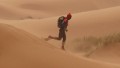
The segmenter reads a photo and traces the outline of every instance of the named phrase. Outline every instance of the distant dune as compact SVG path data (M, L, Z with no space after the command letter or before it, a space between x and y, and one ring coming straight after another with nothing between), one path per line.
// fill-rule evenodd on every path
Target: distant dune
M42 11L48 13L53 15L51 16L55 16L62 15L68 12L76 13L88 11L95 10L104 9L102 8L107 8L111 7L120 6L120 1L118 0L108 0L110 1L106 0L102 1L103 0L91 0L93 1L85 0L76 0L78 1L71 0L67 1L67 0L66 1L62 0L60 1L56 0L46 1L37 1L37 0L33 2L34 1L29 1L29 2L26 0L26 2L25 0L23 4L22 1L20 5L17 5L21 8L32 10ZM46 4L47 2L47 6Z
M93 10L97 10L107 8L113 7L120 6L120 1L118 0L92 0L93 1L85 0L76 0L78 1L71 0L67 1L67 0L66 1L62 0L61 1L55 0L48 1L38 0L34 0L34 3L33 1L25 0L16 0L18 1L14 0L10 1L6 0L1 0L0 6L2 4L6 4L3 7L3 9L0 9L1 11L5 11L3 12L5 13L1 12L3 15L2 14L1 19L2 17L6 19L11 19L10 15L11 17L12 15L12 19L25 19L30 16L33 18L38 18L36 19L41 18L39 19L44 18L55 16L62 15L63 15L69 12L75 13L84 12L90 11ZM8 7L6 6L11 6L15 7L14 9L11 7L6 8ZM7 10L4 10L5 9ZM19 14L16 14L17 13Z
M14 9L16 8L11 7L8 5L4 4L0 4L0 19L19 19L26 16L26 13L25 15L18 10Z

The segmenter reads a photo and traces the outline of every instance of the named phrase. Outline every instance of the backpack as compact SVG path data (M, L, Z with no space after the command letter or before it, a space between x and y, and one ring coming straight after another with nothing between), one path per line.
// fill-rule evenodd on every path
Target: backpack
M62 16L58 18L58 22L57 26L60 28L62 28L64 25L64 21L65 17L63 16Z

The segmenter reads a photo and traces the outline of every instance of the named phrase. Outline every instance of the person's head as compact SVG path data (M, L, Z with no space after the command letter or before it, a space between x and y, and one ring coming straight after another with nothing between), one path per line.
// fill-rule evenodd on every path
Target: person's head
M71 13L68 13L67 15L67 19L70 20L72 17Z

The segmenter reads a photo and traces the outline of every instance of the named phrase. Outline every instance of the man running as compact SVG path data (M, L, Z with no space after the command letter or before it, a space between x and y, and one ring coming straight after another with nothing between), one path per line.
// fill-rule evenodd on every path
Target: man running
M64 46L66 41L66 33L68 30L67 31L68 22L72 17L72 15L70 13L66 15L68 16L66 17L63 16L59 17L58 22L59 33L58 37L48 36L48 39L52 39L59 40L63 39L62 42L62 47L60 47L64 50L65 50Z

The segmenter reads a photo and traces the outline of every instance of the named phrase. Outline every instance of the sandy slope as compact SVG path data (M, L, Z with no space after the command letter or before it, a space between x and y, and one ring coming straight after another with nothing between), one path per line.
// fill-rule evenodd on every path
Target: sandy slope
M78 1L70 0L65 0L67 1L61 0L50 0L46 1L40 0L34 0L34 2L29 0L0 0L0 18L1 23L6 23L10 25L8 25L0 24L0 61L1 59L0 64L1 68L53 68L76 68L80 67L85 68L120 68L117 64L114 64L120 62L119 57L119 52L118 54L119 48L118 50L119 46L114 46L116 47L111 46L97 50L91 57L92 59L103 60L110 62L114 63L113 64L107 64L103 61L102 62L98 62L93 60L88 60L81 57L79 58L74 57L67 53L61 51L56 48L55 47L60 47L62 43L54 40L49 41L50 44L38 38L45 38L49 35L57 36L58 32L58 29L56 25L57 17L56 16L62 15L68 13L69 11L73 13L73 17L69 24L67 35L67 44L65 47L69 49L71 46L74 47L74 45L71 45L71 41L85 36L102 36L110 34L119 32L120 26L119 28L120 22L120 12L120 1L118 0L91 0L93 1L85 0L76 0ZM113 45L120 45L118 44L110 44ZM9 19L15 19L13 20L7 20ZM54 48L52 45L56 45ZM16 27L11 27L14 26ZM113 59L116 58L115 60Z
M0 34L1 32L0 39L0 67L3 68L74 68L72 67L76 68L80 67L85 68L90 68L88 67L95 68L119 68L119 66L112 65L95 62L87 60L80 58L82 59L76 58L76 57L61 51L53 47L44 41L39 39L36 37L26 32L21 30L8 25L2 24L0 24Z
M115 33L118 33L120 31L119 28L120 30L119 24L120 26L120 18L119 20L120 14L119 15L120 10L120 9L119 5L118 7L114 7L106 9L98 10L94 11L86 12L81 13L73 14L73 19L70 21L68 29L69 30L67 34L67 43L66 48L70 49L70 48L75 46L70 44L74 42L71 42L71 40L73 40L86 36L103 36ZM11 21L2 21L5 23L10 24L14 26L29 32L35 35L40 38L44 38L48 36L49 35L57 36L58 29L56 25L56 21L58 17L51 17L53 18L48 18L40 20L36 19L32 20L24 20L14 21L16 20L9 22ZM112 62L112 60L114 64L114 62L118 63L119 61L117 62L115 61L119 59L114 60L114 58L110 58L109 55L105 57L97 57L97 55L95 52L95 57L93 57L93 60L96 56L97 59L102 59L100 58L107 59L105 58L109 57L109 62ZM60 48L61 44L61 42L53 40L52 40L48 42L54 45L59 48ZM113 55L115 56L119 54L114 55L114 53L113 51L111 55ZM99 52L105 54L109 52L109 51L105 53L104 53L100 50L102 52ZM98 51L97 53L99 53Z

